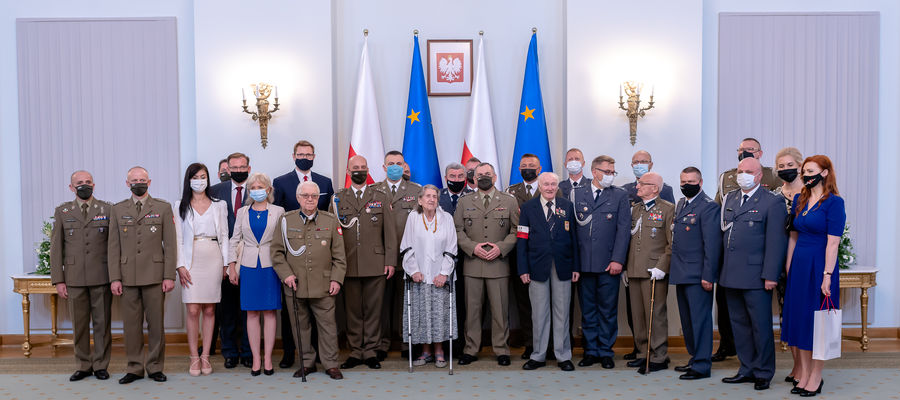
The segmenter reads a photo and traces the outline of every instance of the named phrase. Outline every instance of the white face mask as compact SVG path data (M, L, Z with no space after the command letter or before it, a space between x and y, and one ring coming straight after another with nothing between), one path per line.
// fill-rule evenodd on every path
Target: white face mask
M736 178L736 181L740 188L744 190L749 190L756 186L755 179L754 175L746 173L739 173Z
M582 163L576 160L572 160L566 163L566 168L570 175L571 174L577 174L582 172L583 168Z
M605 189L605 188L611 187L615 178L615 177L611 175L608 175L604 174L603 177L600 182L600 186Z
M191 189L195 192L202 192L206 189L207 185L207 180L205 179L191 179L190 182Z

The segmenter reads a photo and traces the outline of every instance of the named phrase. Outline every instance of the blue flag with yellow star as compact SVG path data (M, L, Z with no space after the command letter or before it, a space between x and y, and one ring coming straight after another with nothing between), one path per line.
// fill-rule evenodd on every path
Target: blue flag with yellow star
M406 112L403 148L404 157L410 168L411 180L421 185L432 184L442 189L442 179L437 154L424 77L424 72L420 55L418 36L415 36L407 107Z
M552 172L552 162L550 154L550 149L541 91L538 63L537 42L536 32L532 34L528 50L525 72L519 111L514 151L509 184L512 185L523 181L519 169L519 165L522 155L528 153L536 155L540 160L541 172Z

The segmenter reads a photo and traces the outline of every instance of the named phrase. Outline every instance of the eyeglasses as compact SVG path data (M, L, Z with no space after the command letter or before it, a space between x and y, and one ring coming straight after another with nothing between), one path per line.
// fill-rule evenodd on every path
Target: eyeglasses
M611 175L615 177L619 174L616 171L612 170L603 170L598 168L594 168L592 169L603 173L606 175Z
M317 194L301 194L297 196L301 198L306 200L315 199L319 197L319 195Z

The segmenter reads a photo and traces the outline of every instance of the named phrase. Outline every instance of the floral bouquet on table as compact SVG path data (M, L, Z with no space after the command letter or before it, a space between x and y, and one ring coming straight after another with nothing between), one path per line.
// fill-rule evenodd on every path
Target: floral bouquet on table
M850 235L850 225L846 224L844 228L838 250L838 263L840 269L849 269L851 265L856 264L856 255L853 251L853 247Z
M31 274L38 275L50 275L50 238L52 231L52 224L47 221L43 221L41 231L44 237L42 241L38 243L35 250L38 256L38 262L35 271Z

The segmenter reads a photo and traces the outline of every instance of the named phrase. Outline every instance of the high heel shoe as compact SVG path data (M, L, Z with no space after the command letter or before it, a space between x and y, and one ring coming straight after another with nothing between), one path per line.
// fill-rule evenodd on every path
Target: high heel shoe
M201 365L200 367L200 371L203 375L207 375L211 374L213 370L211 364L209 360L209 355L204 355L206 356L200 356L200 361Z
M258 370L251 370L251 376L259 376L261 374L261 370L257 369Z
M804 389L798 394L802 397L813 397L820 393L821 393L823 386L824 382L823 378L820 382L820 384L816 390L817 391L809 391Z
M200 365L200 360L199 356L190 356L191 362L189 368L189 374L192 376L198 376L201 374Z
M794 377L789 375L785 377L785 382L791 383L796 381Z
M274 369L264 369L263 373L268 376L270 376L274 374Z

